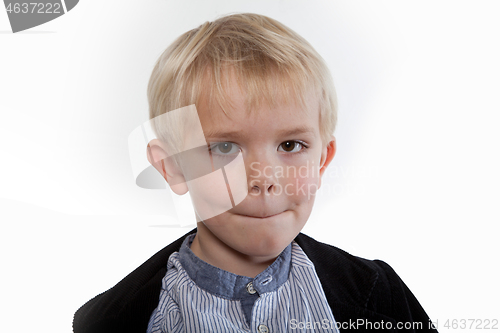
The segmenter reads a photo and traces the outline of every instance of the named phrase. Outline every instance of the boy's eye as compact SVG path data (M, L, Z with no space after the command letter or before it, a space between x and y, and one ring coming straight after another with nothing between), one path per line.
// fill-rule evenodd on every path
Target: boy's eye
M291 153L299 152L304 148L306 148L306 146L302 143L298 141L289 140L291 141L286 141L280 144L279 149L277 150Z
M213 154L224 155L228 155L235 154L239 152L239 147L236 145L232 143L228 142L223 142L221 143L217 143L210 145L210 150Z

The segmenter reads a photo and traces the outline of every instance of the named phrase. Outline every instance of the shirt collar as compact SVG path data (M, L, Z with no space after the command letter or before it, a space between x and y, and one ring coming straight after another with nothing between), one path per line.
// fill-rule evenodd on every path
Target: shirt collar
M263 293L270 292L275 290L287 281L291 264L291 244L289 244L275 260L272 264L254 278L237 275L227 271L220 269L205 262L199 258L191 251L190 246L196 234L191 234L184 241L179 252L179 259L182 266L192 280L201 288L213 294L229 299L243 299L248 295L249 291L248 283L252 282L252 286L259 295Z

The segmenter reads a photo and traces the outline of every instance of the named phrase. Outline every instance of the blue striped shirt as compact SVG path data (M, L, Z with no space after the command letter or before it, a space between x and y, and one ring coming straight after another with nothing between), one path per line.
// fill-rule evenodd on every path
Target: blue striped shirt
M236 275L208 264L197 257L189 247L195 235L190 235L184 242L179 252L175 252L169 257L166 274L162 281L162 286L158 306L153 312L150 319L147 332L255 332L259 333L296 332L338 332L334 318L313 265L297 243L292 242L268 268L254 278Z

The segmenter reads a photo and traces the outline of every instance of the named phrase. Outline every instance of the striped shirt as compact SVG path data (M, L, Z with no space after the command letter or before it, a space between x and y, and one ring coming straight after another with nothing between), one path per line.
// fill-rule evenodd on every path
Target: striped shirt
M259 333L296 332L338 332L334 318L313 265L299 245L293 242L284 250L268 268L254 278L236 275L208 264L197 257L189 248L195 235L190 235L185 240L179 252L175 252L169 257L166 274L162 281L159 304L151 315L147 332L255 332Z

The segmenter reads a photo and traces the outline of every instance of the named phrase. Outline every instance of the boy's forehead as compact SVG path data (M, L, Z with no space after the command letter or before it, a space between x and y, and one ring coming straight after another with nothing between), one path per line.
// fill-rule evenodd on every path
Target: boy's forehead
M278 108L272 110L266 109L260 109L253 112L247 112L246 110L236 109L229 110L227 114L219 109L208 109L198 108L200 122L204 135L207 140L214 139L222 140L241 139L247 137L256 137L263 134L284 137L303 134L307 134L312 136L319 135L319 117L311 112L295 108Z
M196 105L200 122L206 137L221 137L225 136L229 133L237 135L239 131L250 131L264 127L271 129L273 133L284 135L315 131L319 132L319 100L311 91L306 94L303 105L297 99L271 105L262 99L256 107L248 103L248 97L238 89L231 89L228 94L230 98L224 106L220 105L215 99L201 98Z

